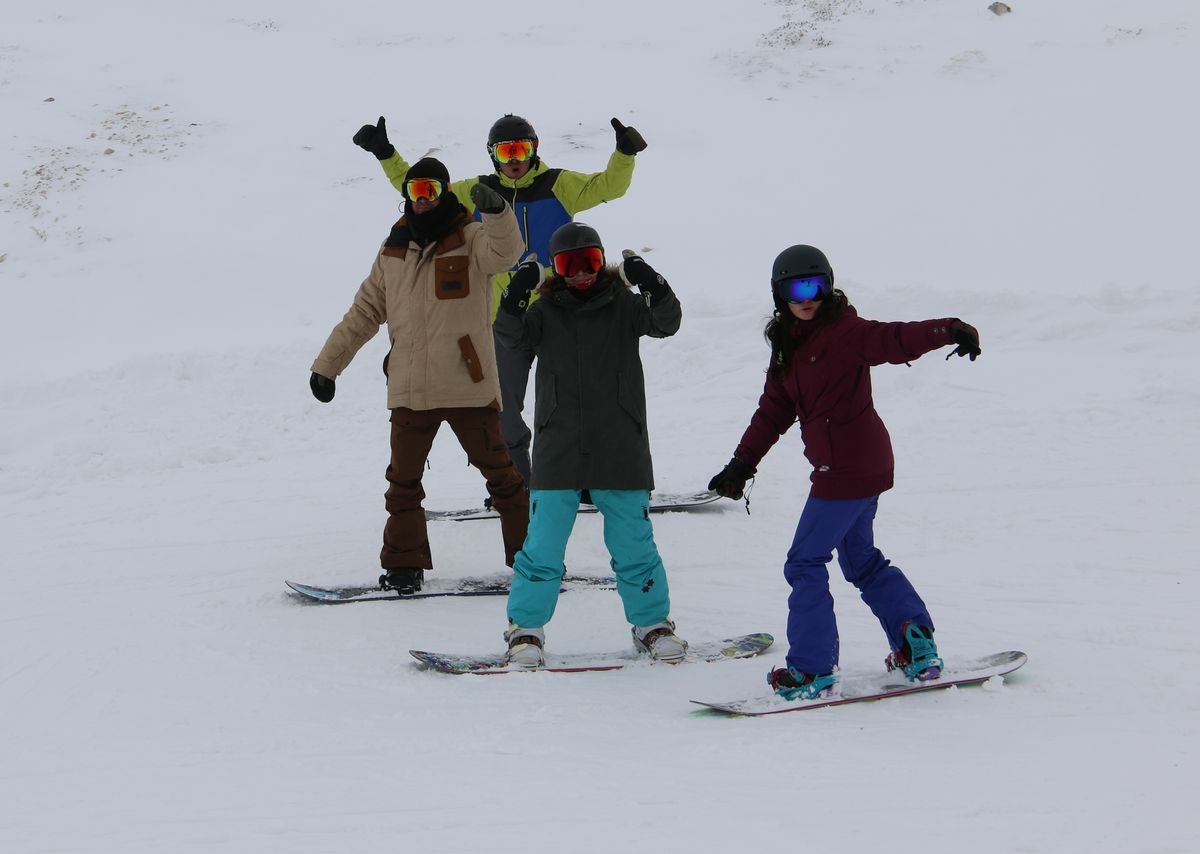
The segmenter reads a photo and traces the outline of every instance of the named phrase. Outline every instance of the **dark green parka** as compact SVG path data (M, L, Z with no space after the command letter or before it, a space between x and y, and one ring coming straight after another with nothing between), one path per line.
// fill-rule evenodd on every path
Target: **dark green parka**
M590 299L581 300L567 290L559 277L552 278L537 301L520 317L502 309L497 315L494 327L500 342L513 349L533 350L538 355L535 388L532 489L583 489L652 490L654 485L647 427L644 379L638 344L643 335L665 339L678 331L681 320L681 305L667 285L656 291L653 306L648 298L629 289L612 267L603 272Z

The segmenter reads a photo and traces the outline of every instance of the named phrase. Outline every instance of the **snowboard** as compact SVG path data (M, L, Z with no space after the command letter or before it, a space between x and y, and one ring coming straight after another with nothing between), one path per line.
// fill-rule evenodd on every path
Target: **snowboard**
M716 502L721 496L714 492L708 490L691 493L670 493L652 492L650 498L650 513L657 513L691 509ZM444 520L463 521L500 518L499 513L487 506L460 510L426 510L426 519L430 521ZM595 513L599 511L593 504L581 504L578 513Z
M726 702L690 701L711 710L732 715L759 716L816 709L869 701L960 686L979 685L990 679L1004 676L1020 668L1027 660L1026 653L1018 651L1007 651L970 661L950 662L938 679L925 682L909 682L900 670L878 675L844 675L838 686L840 690L836 695L810 700L787 701L773 694L747 699Z
M631 643L629 650L605 653L561 654L547 653L545 666L535 669L507 666L504 653L487 654L479 656L461 656L414 650L409 651L419 662L434 670L451 674L495 674L544 671L565 673L616 670L637 664L659 664L649 657L634 650ZM773 636L766 633L756 633L721 640L690 644L684 662L709 662L753 657L768 649L773 643Z
M500 574L491 576L460 578L438 578L426 579L422 591L404 595L390 589L381 589L378 585L366 586L348 586L325 588L284 580L287 586L306 601L321 603L339 603L390 600L404 600L458 596L506 596L509 591L511 574ZM616 583L614 576L585 576L568 574L563 577L560 592L580 588L615 589Z

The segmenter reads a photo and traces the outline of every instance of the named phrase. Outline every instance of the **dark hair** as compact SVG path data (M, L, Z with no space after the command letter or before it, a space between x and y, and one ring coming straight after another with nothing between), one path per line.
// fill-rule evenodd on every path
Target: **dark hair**
M768 373L777 377L785 371L789 364L797 344L797 340L793 334L794 327L801 322L787 309L787 303L783 303L776 299L776 311L768 321L764 329L764 337L771 348L771 357ZM829 295L822 299L812 321L808 321L813 327L829 323L840 317L848 305L848 299L842 291L835 288Z

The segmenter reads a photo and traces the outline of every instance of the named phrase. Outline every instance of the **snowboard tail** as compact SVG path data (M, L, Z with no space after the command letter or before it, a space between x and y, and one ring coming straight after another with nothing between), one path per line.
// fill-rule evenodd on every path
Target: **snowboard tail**
M971 661L949 662L939 678L926 682L909 682L899 671L878 675L843 676L834 694L810 700L788 701L773 694L728 702L690 701L711 710L731 715L760 716L824 708L950 688L982 684L993 678L1002 677L1020 668L1027 660L1026 653L1018 651L1006 651Z
M445 654L411 649L410 653L420 663L440 672L458 675L465 674L497 674L541 671L567 673L618 670L634 664L659 664L645 654L636 652L631 645L627 651L602 653L564 654L546 653L544 667L533 669L507 666L504 653L487 654L479 656ZM709 662L753 657L768 649L773 643L774 637L767 633L757 633L714 641L702 642L690 645L683 662Z

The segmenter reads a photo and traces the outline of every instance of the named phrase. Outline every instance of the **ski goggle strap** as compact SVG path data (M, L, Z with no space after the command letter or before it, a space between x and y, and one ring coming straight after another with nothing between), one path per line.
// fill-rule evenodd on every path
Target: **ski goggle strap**
M566 250L553 255L553 266L556 273L560 276L565 278L585 274L597 273L603 268L604 262L603 250L599 247L585 247L581 248Z
M829 277L823 274L809 276L793 277L782 279L775 284L776 292L781 300L791 303L795 303L819 300L830 293L832 287Z
M500 163L514 162L525 162L531 158L535 150L534 141L527 139L496 142L491 147L492 158Z
M435 201L439 199L445 189L444 183L437 179L419 178L406 181L404 185L404 191L406 198L415 201L420 200Z

